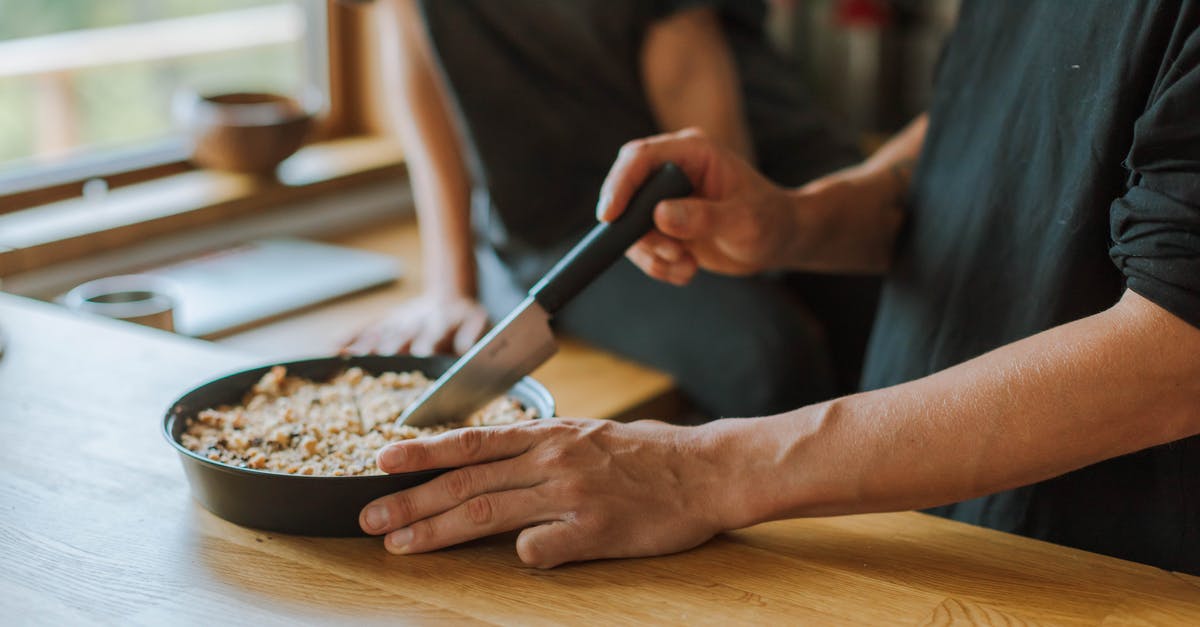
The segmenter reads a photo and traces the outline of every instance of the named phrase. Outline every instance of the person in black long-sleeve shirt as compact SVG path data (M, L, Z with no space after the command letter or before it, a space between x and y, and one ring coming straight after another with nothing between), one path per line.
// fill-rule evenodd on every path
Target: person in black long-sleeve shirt
M569 0L390 0L379 3L381 27L399 27L383 40L401 44L387 55L387 77L403 77L393 109L411 171L423 246L424 294L397 307L350 343L355 352L463 352L483 332L485 316L500 320L523 299L527 290L593 225L598 189L622 143L649 134L695 126L753 162L779 184L796 185L857 161L857 151L827 126L800 81L798 69L768 46L763 30L766 8L762 0ZM558 330L669 373L702 413L712 417L768 413L831 397L854 387L878 292L877 282L840 278L835 285L790 277L726 277L706 274L684 288L655 282L622 259L555 317ZM831 296L857 303L854 313L823 321L818 318Z
M919 508L956 519L1190 573L1200 573L1200 8L1194 1L968 0L941 60L931 109L864 163L796 189L777 188L740 160L696 133L678 133L636 142L615 165L604 188L613 200L599 209L606 220L619 214L633 189L658 162L675 159L697 183L698 197L660 204L656 230L628 255L652 276L680 281L699 267L736 274L771 268L885 272L884 292L865 364L862 393L772 416L682 429L654 423L603 426L591 421L542 422L486 433L465 433L384 448L379 459L386 470L418 470L425 460L463 468L437 482L382 499L364 511L363 524L372 533L388 532L390 551L424 551L504 529L524 528L516 544L522 559L540 566L591 558L656 554L693 547L719 531L777 518ZM465 515L480 510L481 498L493 515L484 520ZM451 484L471 486L468 494L446 492Z

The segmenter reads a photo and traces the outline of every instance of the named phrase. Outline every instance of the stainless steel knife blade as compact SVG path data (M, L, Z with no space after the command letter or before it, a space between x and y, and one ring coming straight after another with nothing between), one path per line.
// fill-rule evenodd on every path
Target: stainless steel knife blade
M522 378L554 355L557 348L549 323L550 316L533 296L529 296L503 320L456 362L400 416L399 423L416 427L427 427L451 421L460 421L493 399L505 393Z
M668 162L656 170L636 191L622 215L610 222L597 224L530 289L528 297L445 373L400 416L399 423L420 427L465 419L474 411L506 391L554 354L557 348L549 324L549 319L621 257L625 251L653 227L654 208L662 199L686 196L692 192L691 182L678 166Z

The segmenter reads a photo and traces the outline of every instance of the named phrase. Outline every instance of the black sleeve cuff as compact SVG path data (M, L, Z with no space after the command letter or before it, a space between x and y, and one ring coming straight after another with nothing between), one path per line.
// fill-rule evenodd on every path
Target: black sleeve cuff
M1200 329L1200 207L1194 206L1175 195L1151 189L1144 183L1134 187L1110 207L1111 259L1126 277L1126 287Z

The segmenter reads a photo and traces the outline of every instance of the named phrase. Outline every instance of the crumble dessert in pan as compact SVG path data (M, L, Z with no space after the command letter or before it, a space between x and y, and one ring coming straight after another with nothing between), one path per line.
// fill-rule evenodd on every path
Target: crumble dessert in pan
M237 467L301 475L352 476L381 474L374 461L376 452L387 443L441 433L457 427L502 425L535 418L535 412L509 397L498 398L465 420L432 428L417 428L395 424L397 417L433 382L418 372L368 374L359 368L351 368L325 383L288 375L283 365L272 368L247 394L240 405L206 409L188 421L180 441L185 447L214 461Z

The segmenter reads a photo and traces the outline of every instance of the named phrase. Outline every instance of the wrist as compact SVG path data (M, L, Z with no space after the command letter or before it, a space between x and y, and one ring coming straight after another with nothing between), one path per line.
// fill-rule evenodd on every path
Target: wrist
M705 505L721 530L739 529L778 518L776 514L780 473L785 472L777 463L781 456L777 437L765 432L766 419L733 418L714 421L697 428L701 443L697 457L707 462L712 474L707 486L709 497Z
M858 491L853 464L839 457L835 443L844 408L840 398L829 402L804 407L781 414L763 418L718 420L701 427L718 469L712 490L712 508L722 529L737 529L768 521L794 517L831 515L853 511Z
M865 164L834 173L787 192L790 223L782 245L784 262L777 265L794 270L825 273L872 273L885 271L889 264L895 236L904 217L899 200L901 187L887 171Z
M471 301L477 300L476 294L470 291L466 291L452 286L439 286L437 287L427 288L422 292L421 296L426 299L435 303L448 303L466 300Z
M831 175L845 184L851 186L867 202L876 207L888 207L900 205L907 192L911 178L911 170L910 166L890 161L873 162L869 160Z
M886 144L859 165L849 169L850 174L863 178L875 179L878 188L882 190L881 201L890 205L900 205L909 192L916 165L920 155L928 120L924 114L916 118L909 125Z
M450 269L444 269L430 268L423 280L423 294L431 298L444 301L465 299L476 300L478 292L475 271L473 264L468 267L463 267L463 264L454 264L458 267Z

